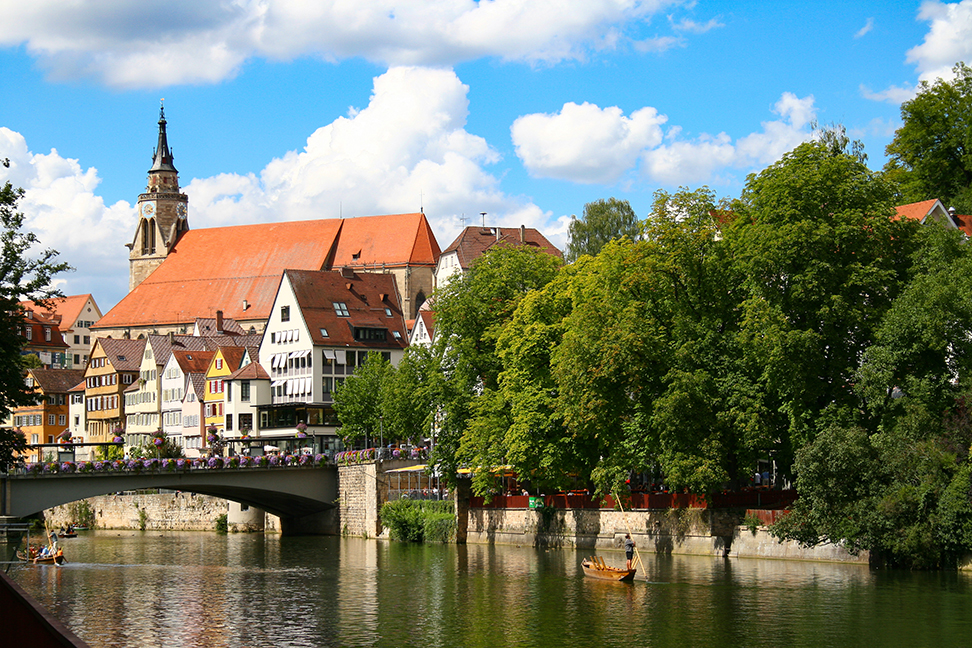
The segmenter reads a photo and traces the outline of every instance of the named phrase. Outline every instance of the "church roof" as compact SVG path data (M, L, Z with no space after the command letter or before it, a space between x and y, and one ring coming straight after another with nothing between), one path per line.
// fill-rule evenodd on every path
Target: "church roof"
M282 222L189 230L183 234L163 263L93 326L97 330L193 323L197 317L214 317L217 310L222 310L225 318L243 322L267 319L284 269L319 270L351 266L363 268L398 267L422 265L435 266L439 252L438 244L423 213L352 218Z
M149 172L162 171L178 172L173 165L173 156L167 142L166 124L167 124L164 114L164 106L160 108L159 130L158 143L153 155L153 165Z

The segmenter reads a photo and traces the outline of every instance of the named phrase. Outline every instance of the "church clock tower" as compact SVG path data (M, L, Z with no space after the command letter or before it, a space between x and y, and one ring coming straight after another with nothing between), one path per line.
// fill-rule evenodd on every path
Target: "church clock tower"
M188 196L180 192L178 172L173 165L173 156L167 142L166 125L163 106L160 111L158 143L153 156L153 163L148 173L148 182L145 192L139 195L137 206L139 219L133 242L127 245L130 251L130 291L134 289L162 263L174 246L181 234L189 229L187 217L188 211Z

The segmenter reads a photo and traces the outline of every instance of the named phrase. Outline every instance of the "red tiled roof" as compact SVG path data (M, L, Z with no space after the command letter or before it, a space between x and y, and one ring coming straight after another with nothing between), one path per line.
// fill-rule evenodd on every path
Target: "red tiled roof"
M937 199L928 200L899 206L896 207L897 217L900 219L922 220L926 217L938 201Z
M270 376L258 362L252 362L237 370L225 379L227 380L270 380Z
M172 354L184 374L193 373L205 373L215 353L214 351L184 350L174 350Z
M84 371L72 369L53 369L35 368L28 370L31 375L45 394L60 393L67 393L80 382L83 386L84 378Z
M500 228L466 227L446 250L442 254L456 252L460 265L464 270L468 270L472 263L489 249L497 245L526 245L544 250L553 255L562 258L562 252L551 243L536 228Z
M198 317L212 317L221 309L225 317L239 321L267 320L283 269L318 270L344 266L401 266L407 263L435 265L440 251L424 214L404 214L383 216L274 223L191 230L184 233L161 265L102 318L95 328L123 328L129 326L160 326L192 322Z
M345 346L363 348L403 348L408 344L404 317L400 308L395 278L392 274L355 273L351 279L338 272L311 272L296 270L286 270L286 277L292 285L297 302L315 344L330 346ZM353 326L388 329L386 341L374 340L355 340L353 332ZM338 317L333 305L334 301L346 303L350 317ZM321 333L321 328L329 332L326 338ZM386 315L386 308L391 312L391 316ZM395 330L399 335L398 340L394 336Z

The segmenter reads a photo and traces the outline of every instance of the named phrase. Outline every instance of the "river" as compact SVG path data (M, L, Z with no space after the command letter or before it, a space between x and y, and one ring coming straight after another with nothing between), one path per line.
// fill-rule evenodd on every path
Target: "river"
M876 571L857 565L642 554L648 577L627 585L585 579L579 565L586 552L499 546L410 545L365 539L175 532L91 531L60 542L70 563L62 567L10 565L9 575L94 648L178 647L461 646L707 646L870 647L966 646L972 636L972 574ZM607 564L623 563L623 553L606 553Z

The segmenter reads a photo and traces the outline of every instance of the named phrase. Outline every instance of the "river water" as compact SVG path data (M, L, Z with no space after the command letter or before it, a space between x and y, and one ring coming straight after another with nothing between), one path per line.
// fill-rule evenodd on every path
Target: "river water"
M91 531L61 542L69 562L64 567L11 565L9 575L93 647L114 648L156 646L176 647L461 646L709 646L868 647L965 646L972 642L972 574L872 571L865 566L642 554L648 577L629 585L586 580L579 565L586 552L498 546L410 545L375 540L176 532ZM607 564L622 564L623 553L606 553Z

